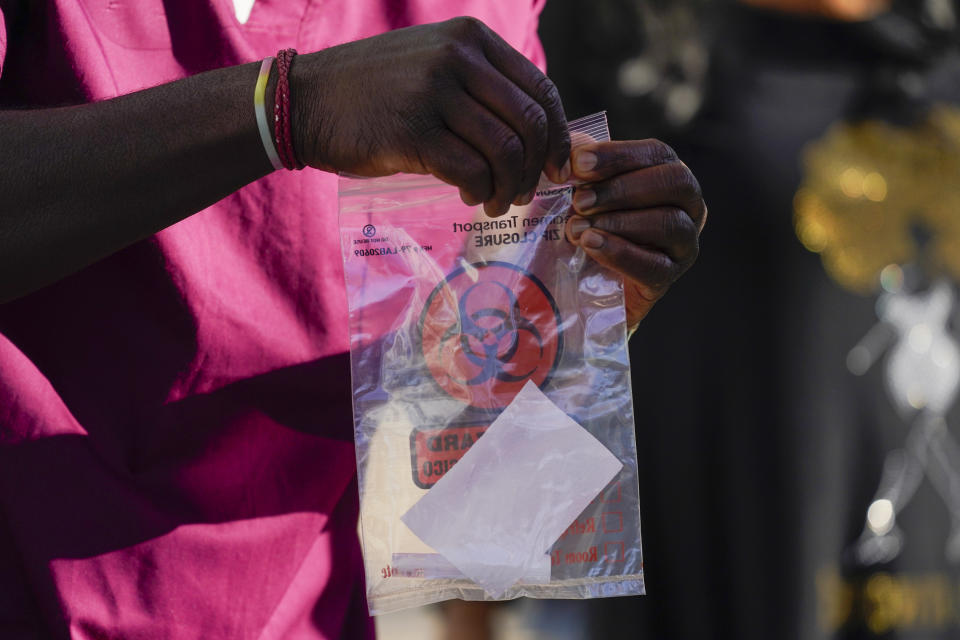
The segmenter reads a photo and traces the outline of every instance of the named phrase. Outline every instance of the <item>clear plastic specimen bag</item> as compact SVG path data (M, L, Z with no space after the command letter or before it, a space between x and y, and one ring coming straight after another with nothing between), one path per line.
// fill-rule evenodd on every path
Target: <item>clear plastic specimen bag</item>
M577 598L640 594L644 592L639 515L637 460L622 280L594 262L564 237L574 186L541 181L534 200L497 218L487 217L481 207L463 205L457 189L428 176L400 175L374 179L340 178L340 232L349 307L355 436L360 491L361 529L370 611L375 614L448 599ZM573 139L609 140L604 113L570 123Z

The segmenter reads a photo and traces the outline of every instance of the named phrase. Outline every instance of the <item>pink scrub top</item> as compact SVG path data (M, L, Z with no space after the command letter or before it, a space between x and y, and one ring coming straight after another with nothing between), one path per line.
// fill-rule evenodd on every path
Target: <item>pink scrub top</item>
M195 215L68 278L0 308L0 638L199 638L210 639L365 638L374 634L366 610L356 518L358 509L349 384L347 314L337 236L336 176L311 170L273 173ZM254 61L289 46L307 52L406 26L461 15L478 16L542 67L544 57L535 33L542 0L257 0L245 25L237 22L231 0L0 0L0 108L44 107L101 100L218 67Z

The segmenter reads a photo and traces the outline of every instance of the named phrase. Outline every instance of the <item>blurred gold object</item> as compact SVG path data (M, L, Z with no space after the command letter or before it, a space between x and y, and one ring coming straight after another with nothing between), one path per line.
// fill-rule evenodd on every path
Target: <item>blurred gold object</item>
M877 120L832 125L824 137L808 145L803 154L804 179L794 198L794 222L797 235L806 248L821 255L825 269L834 280L847 289L864 295L876 291L881 284L880 275L885 266L913 263L922 265L931 277L945 275L960 282L960 109L938 104L921 124L911 127L901 127ZM922 249L915 236L918 229L928 238Z
M791 13L808 14L819 14L838 20L857 21L870 19L889 9L892 4L891 0L741 0L742 3L763 8L773 9Z

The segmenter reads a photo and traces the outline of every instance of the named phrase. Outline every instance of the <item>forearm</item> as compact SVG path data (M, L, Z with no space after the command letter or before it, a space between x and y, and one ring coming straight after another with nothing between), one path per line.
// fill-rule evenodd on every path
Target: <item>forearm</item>
M267 174L272 168L264 152L255 120L252 97L260 63L255 63L213 71L104 102L66 108L0 112L0 147L3 151L3 166L0 172L0 303L44 286L207 207L246 184Z
M196 212L271 171L260 140L252 103L258 64L218 70L106 102L70 108L0 113L0 148L4 163L0 170L0 302L17 297L71 273ZM478 20L459 17L446 22L406 28L299 57L290 72L292 138L300 161L314 168L372 176L403 172L430 173L459 187L465 202L481 203L491 215L504 213L512 202L530 202L543 170L554 182L564 183L570 174L570 141L562 106L554 85L531 63Z

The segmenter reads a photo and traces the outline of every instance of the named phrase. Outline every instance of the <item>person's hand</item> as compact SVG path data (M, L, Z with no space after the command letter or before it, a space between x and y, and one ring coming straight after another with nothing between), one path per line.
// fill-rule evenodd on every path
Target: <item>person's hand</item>
M291 70L292 122L295 148L301 160L312 167L367 176L387 175L398 172L429 173L460 188L462 200L471 205L483 202L488 215L501 215L512 203L525 204L531 200L542 169L553 182L565 182L569 174L569 136L561 102L553 84L528 60L475 18L458 18L446 22L401 29L296 58Z
M573 176L587 182L574 192L574 212L566 226L567 237L598 262L622 274L624 278L628 327L635 327L670 286L696 259L699 247L699 236L707 216L707 210L696 178L670 147L657 140L592 142L576 146L573 151Z

